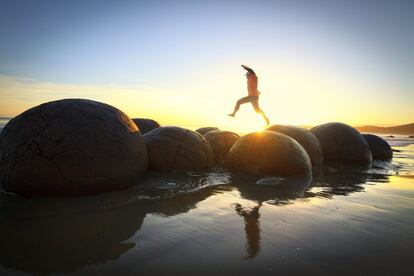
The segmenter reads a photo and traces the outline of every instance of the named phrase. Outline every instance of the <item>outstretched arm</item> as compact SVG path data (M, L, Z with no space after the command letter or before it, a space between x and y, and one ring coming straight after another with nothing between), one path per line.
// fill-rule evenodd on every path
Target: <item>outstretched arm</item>
M244 65L240 65L251 74L254 74L255 76L255 72L250 68Z

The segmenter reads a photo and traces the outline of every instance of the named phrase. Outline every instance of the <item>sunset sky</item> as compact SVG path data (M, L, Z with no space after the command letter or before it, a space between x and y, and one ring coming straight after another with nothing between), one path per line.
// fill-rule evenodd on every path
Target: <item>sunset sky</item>
M246 94L246 80L240 64L250 65L259 76L260 103L272 123L306 125L315 125L331 121L340 121L353 125L394 125L414 122L414 1L352 1L89 1L38 1L2 0L0 6L0 116L14 116L29 108L47 101L66 98L86 98L108 103L124 111L131 117L149 117L167 125L178 125L193 128L210 125L231 129L255 130L264 126L263 119L248 105L243 106L235 119L225 115L232 111L235 101Z

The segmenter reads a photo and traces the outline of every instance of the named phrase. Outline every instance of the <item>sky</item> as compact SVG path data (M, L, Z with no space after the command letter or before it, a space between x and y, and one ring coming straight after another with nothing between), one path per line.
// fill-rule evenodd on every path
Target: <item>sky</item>
M216 126L226 129L256 130L264 127L264 122L250 105L243 105L235 118L228 117L237 99L246 96L246 81L241 63L253 68L259 77L260 105L274 124L315 125L338 120L352 125L394 125L414 122L414 1L329 0L251 1L126 1L0 0L0 116L16 116L27 109L48 101L66 98L85 98L104 102L119 108L131 117L145 117L154 119L165 125L175 125L193 128L204 126Z

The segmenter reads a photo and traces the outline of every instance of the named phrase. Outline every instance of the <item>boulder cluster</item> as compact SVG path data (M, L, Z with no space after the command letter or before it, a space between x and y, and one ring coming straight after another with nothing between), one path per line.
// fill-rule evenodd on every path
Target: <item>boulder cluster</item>
M392 158L392 149L384 139L371 134L362 135L355 129L343 123L327 123L308 130L296 126L274 125L262 131L240 136L234 132L221 130L216 127L202 127L195 131L175 126L163 126L151 119L137 118L131 119L123 112L109 105L85 99L66 99L46 103L30 109L11 120L0 134L0 189L6 192L27 196L72 196L93 194L126 188L137 183L147 170L168 171L195 171L208 169L214 166L223 166L231 170L263 175L273 175L287 177L312 175L312 170L326 163L344 163L362 165L371 164L373 159L388 160Z

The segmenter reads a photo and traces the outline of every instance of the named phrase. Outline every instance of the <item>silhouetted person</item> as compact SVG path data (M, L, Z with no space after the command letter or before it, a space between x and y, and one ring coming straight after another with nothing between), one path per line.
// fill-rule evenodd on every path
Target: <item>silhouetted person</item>
M259 104L259 96L260 92L258 90L258 78L254 71L250 68L244 65L240 65L248 72L246 72L247 84L248 96L242 98L238 100L235 106L233 113L227 115L234 117L239 109L241 104L249 103L250 102L254 108L257 113L261 114L264 119L265 120L267 125L269 125L269 120L263 111L263 110L260 109Z
M250 209L243 208L240 204L235 204L235 210L238 214L244 218L245 227L245 231L247 242L247 250L248 256L245 258L254 258L260 250L260 220L259 222L260 215L259 210L261 206L261 202L259 205L254 207Z

